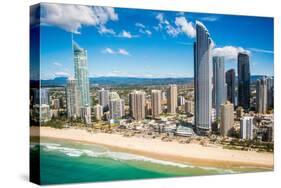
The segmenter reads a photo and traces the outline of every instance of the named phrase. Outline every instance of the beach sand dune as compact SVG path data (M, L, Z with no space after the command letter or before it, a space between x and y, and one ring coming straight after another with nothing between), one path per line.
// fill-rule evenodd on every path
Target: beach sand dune
M235 167L243 167L264 168L273 169L273 153L249 151L244 151L224 149L221 147L208 147L193 143L187 144L181 144L177 142L164 142L158 139L154 139L135 137L125 137L118 134L96 133L90 133L85 130L72 128L64 129L56 129L48 127L40 127L40 136L45 137L70 140L91 143L106 146L114 150L132 153L164 160L190 163L195 165L199 165L228 168ZM39 127L31 127L31 136L38 136L38 132Z

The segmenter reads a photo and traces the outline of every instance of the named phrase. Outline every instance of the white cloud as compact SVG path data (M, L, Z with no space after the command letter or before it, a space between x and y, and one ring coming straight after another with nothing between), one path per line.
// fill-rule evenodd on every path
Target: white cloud
M154 29L157 31L165 30L168 35L174 37L178 36L181 33L185 33L188 37L193 38L196 36L196 31L192 23L193 22L188 22L185 17L181 16L180 17L176 17L174 23L176 25L171 24L164 16L162 13L158 13L160 14L157 14L156 18L159 22L157 26L154 26Z
M139 29L139 32L143 34L150 35L148 36L152 35L152 32L150 30L146 29Z
M130 55L129 52L124 49L119 49L118 52L118 54L123 55L128 55L126 56Z
M104 48L106 49L102 50L102 53L109 54L115 54L119 55L130 56L130 54L126 49L120 48L118 50L114 50L110 48Z
M176 37L180 32L179 28L177 28L170 24L170 22L166 19L164 17L163 13L158 13L156 16L156 18L159 22L157 26L154 26L154 29L157 31L165 30L168 35L174 37Z
M117 35L115 35L116 37L125 38L131 39L134 38L138 37L138 35L134 35L129 32L129 31L124 30Z
M133 37L130 32L124 30L120 33L120 37L128 38L132 38Z
M144 24L137 22L139 23L137 23L134 25L140 29L138 31L143 34L145 34L149 36L153 34L152 33L148 28L148 26L147 28Z
M42 9L41 23L49 25L56 26L69 32L72 32L78 34L80 33L80 29L82 25L91 26L103 25L110 20L114 21L118 20L118 16L115 12L113 8L107 7L95 7L79 5L54 4L46 4L42 3Z
M98 28L98 32L101 34L108 34L115 35L115 31L111 29L109 29L104 25L100 25Z
M152 35L152 32L149 30L145 30L145 33L149 35Z
M188 22L185 17L176 17L175 22L176 26L178 26L179 27L181 32L185 33L188 37L194 38L196 35L196 31L192 23L193 22Z
M173 37L176 37L180 32L180 30L179 29L172 26L173 25L168 24L166 27L166 30L167 34Z
M144 27L146 26L141 23L136 23L135 26L142 28L146 28Z
M116 52L110 48L107 48L102 51L104 53L111 54L115 54Z
M58 77L68 77L71 75L67 72L57 72L53 74L55 75L53 76Z
M212 51L212 55L215 56L224 56L226 60L236 60L237 58L238 53L241 52L250 54L250 51L247 50L241 47L229 46L223 46L225 47L221 47L213 48Z
M54 62L53 64L60 67L62 66L62 64L58 62Z

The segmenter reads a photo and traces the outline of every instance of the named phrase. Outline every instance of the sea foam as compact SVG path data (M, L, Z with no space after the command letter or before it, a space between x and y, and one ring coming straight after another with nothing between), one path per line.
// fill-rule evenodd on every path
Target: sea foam
M50 143L42 143L39 145L43 146L44 151L55 151L60 152L70 157L80 157L84 155L85 156L96 158L100 157L101 158L107 158L120 161L139 161L152 163L156 164L173 166L181 168L200 168L206 170L213 170L218 172L219 173L237 173L237 171L235 171L228 169L224 169L211 167L195 166L190 164L180 163L170 161L160 160L148 157L132 154L121 152L117 152L111 151L107 149L98 149L100 150L94 149L81 149L66 147L60 144Z

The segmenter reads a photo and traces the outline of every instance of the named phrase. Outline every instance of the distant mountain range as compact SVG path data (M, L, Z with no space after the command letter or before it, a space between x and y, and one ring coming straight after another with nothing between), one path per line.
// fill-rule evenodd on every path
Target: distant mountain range
M91 77L90 80L90 85L107 85L118 86L132 85L130 86L137 85L159 85L176 84L180 85L181 84L189 84L193 82L193 77L179 78L146 78L126 77ZM53 87L57 86L59 87L66 86L67 81L67 77L55 77L57 78L46 80L41 80L41 86L44 87ZM255 75L251 76L251 81L252 83L256 81L258 79L262 77L261 75Z

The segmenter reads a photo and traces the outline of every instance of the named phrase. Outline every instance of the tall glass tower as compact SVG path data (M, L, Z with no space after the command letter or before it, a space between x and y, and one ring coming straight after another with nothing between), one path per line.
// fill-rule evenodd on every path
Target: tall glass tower
M90 107L90 103L89 84L88 70L87 55L87 51L79 46L77 43L73 42L74 60L75 78L77 81L78 89L80 93L80 101L81 107Z
M249 59L249 55L246 53L239 53L238 56L238 105L243 107L245 109L249 109L250 107L250 70Z
M225 102L226 98L226 89L225 76L225 72L224 57L222 56L214 56L213 59L213 99L213 103L216 110L216 117L218 118L220 117L221 109L221 104L223 104Z
M226 76L227 92L227 100L231 102L235 107L235 70L233 69L231 69L226 72Z
M211 126L212 104L212 77L211 79L212 71L212 65L210 61L210 50L211 40L210 35L206 27L200 22L196 20L196 41L194 44L194 74L195 96L195 122L196 130L198 134L208 134L211 130Z

